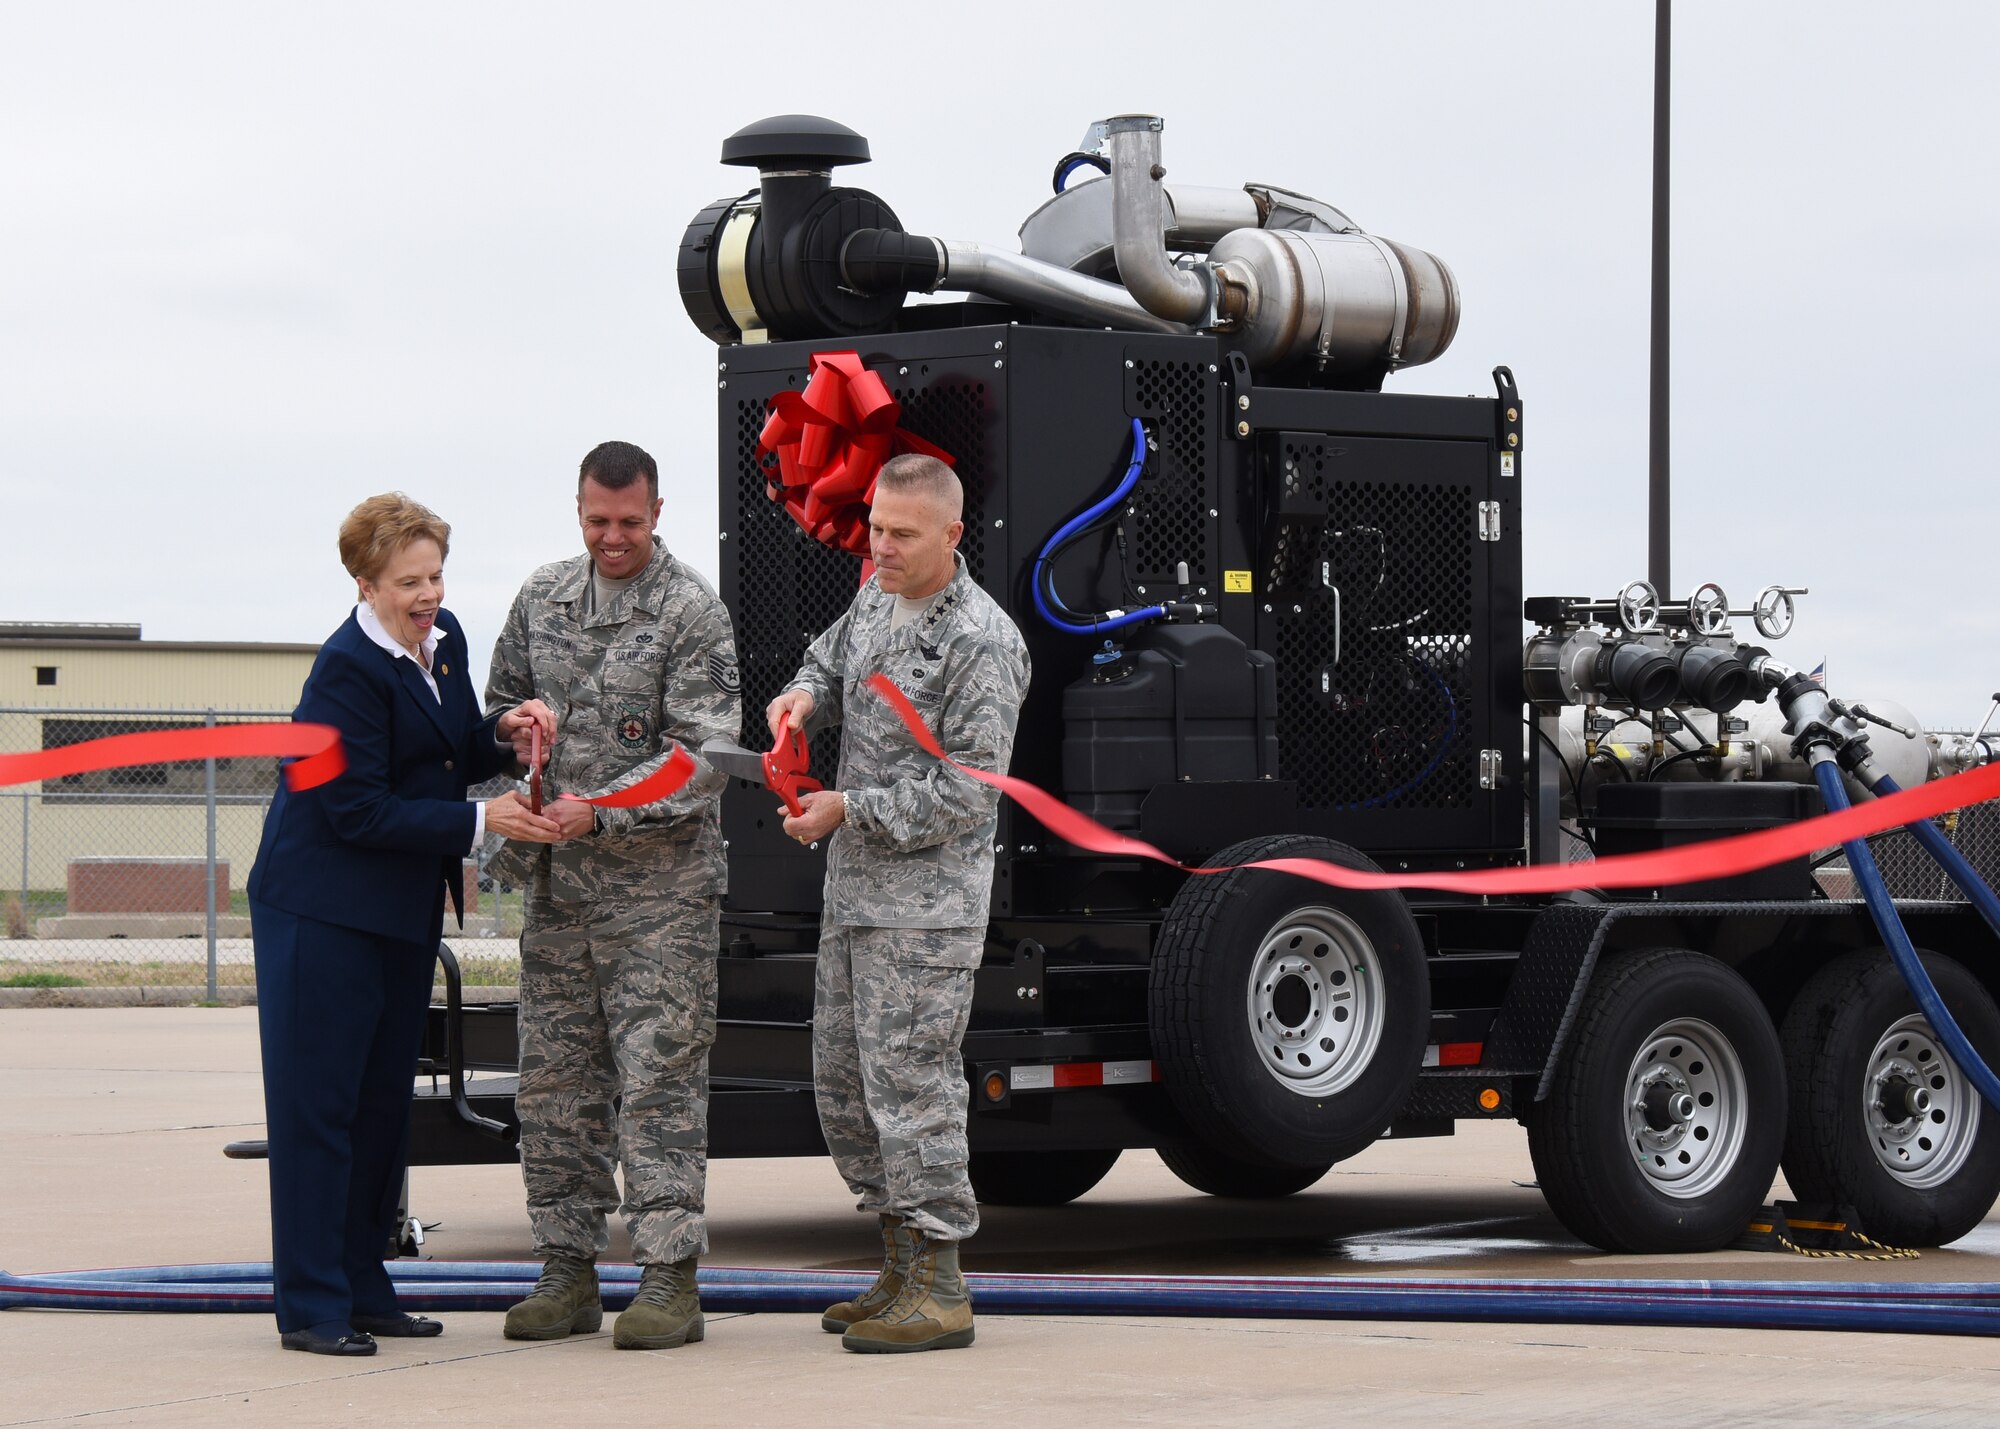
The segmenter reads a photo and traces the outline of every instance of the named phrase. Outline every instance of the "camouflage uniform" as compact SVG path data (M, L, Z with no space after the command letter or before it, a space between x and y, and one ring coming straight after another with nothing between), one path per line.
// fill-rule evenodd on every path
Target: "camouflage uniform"
M972 581L961 560L944 596L924 615L891 632L895 598L870 579L846 614L812 646L791 686L810 692L816 702L808 730L844 725L836 784L845 797L846 819L830 844L816 987L813 1063L820 1121L837 1165L865 1211L900 1215L931 1237L959 1241L977 1230L978 1212L967 1174L967 1091L960 1054L988 915L999 794L919 750L890 706L863 685L870 674L885 673L908 694L953 758L973 768L1006 770L1030 667L1019 633L1000 607Z
M726 880L718 801L726 777L698 763L695 779L667 800L636 809L599 808L595 832L554 846L511 844L495 864L527 888L521 974L519 1111L523 1168L536 1254L594 1258L607 1244L606 1213L619 1205L613 1166L623 1162L627 1222L638 1263L667 1264L705 1252L707 1054L715 1034L720 896ZM588 796L630 784L660 768L676 740L692 754L705 740L740 730L740 687L730 618L711 588L655 539L652 560L638 577L597 610L588 610L589 555L540 567L518 594L492 658L487 707L508 707L537 695L555 711L559 728L545 775L546 790Z

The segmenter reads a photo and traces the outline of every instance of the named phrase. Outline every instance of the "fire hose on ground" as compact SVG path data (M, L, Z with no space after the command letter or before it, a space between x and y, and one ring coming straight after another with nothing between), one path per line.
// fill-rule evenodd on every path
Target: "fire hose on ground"
M981 1314L1427 1321L1459 1323L1544 1323L1988 1335L2000 1334L2000 1286L1987 1284L1728 1281L1473 1279L1381 1277L1207 1277L999 1274L972 1273L966 1277ZM268 1262L87 1271L23 1277L0 1273L0 1308L270 1313L273 1303ZM699 1291L707 1313L820 1313L828 1303L858 1294L873 1277L867 1272L705 1267L699 1272ZM405 1312L501 1311L531 1292L540 1266L531 1262L415 1262L396 1265L391 1276ZM637 1290L639 1270L632 1266L604 1266L598 1274L606 1308L621 1309Z

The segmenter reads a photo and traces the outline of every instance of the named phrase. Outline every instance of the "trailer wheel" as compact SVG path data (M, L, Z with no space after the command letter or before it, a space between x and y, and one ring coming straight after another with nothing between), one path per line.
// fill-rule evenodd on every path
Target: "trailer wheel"
M1191 1188L1213 1196L1238 1199L1276 1199L1294 1195L1321 1180L1331 1168L1331 1164L1302 1167L1281 1167L1243 1162L1203 1146L1185 1143L1157 1147L1157 1153L1170 1172Z
M976 1199L984 1204L1018 1206L1052 1206L1068 1203L1097 1186L1118 1159L1121 1151L1116 1148L1041 1152L973 1152L967 1167Z
M2000 1194L2000 1118L1984 1107L1979 1092L1950 1059L1887 954L1859 951L1822 968L1802 989L1786 1018L1783 1036L1792 1109L1782 1164L1795 1196L1853 1207L1866 1234L1899 1246L1934 1247L1956 1240L1980 1224ZM1954 1017L1989 1064L2000 1058L2000 1008L1976 978L1956 961L1925 952L1921 959Z
M1741 1233L1773 1184L1783 1140L1786 1101L1783 1057L1775 1028L1760 999L1740 975L1711 957L1687 950L1659 949L1617 959L1601 969L1584 997L1578 1023L1544 1102L1534 1104L1528 1122L1530 1150L1541 1187L1552 1210L1574 1235L1605 1250L1644 1253L1696 1253L1726 1246Z
M1198 1140L1237 1161L1321 1170L1364 1149L1388 1127L1420 1071L1430 1018L1429 984L1420 934L1404 900L1393 892L1341 890L1271 871L1238 868L1224 874L1190 878L1171 901L1154 947L1148 1009L1156 1056L1174 1104ZM1317 837L1290 835L1251 840L1218 853L1214 862L1235 864L1277 857L1307 857L1373 872L1377 866L1346 845Z

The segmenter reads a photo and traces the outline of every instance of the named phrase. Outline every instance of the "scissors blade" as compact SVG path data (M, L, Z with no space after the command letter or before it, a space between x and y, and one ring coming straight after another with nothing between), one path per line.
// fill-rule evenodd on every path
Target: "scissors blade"
M723 738L716 738L705 742L699 749L700 756L712 767L728 775L748 780L762 787L768 787L764 756L746 749L734 741Z

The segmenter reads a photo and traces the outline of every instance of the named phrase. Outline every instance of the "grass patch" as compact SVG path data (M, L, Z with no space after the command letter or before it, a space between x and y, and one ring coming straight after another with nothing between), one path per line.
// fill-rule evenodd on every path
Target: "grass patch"
M83 979L65 974L45 971L34 971L11 974L0 978L0 988L18 989L25 988L65 988L90 985Z

